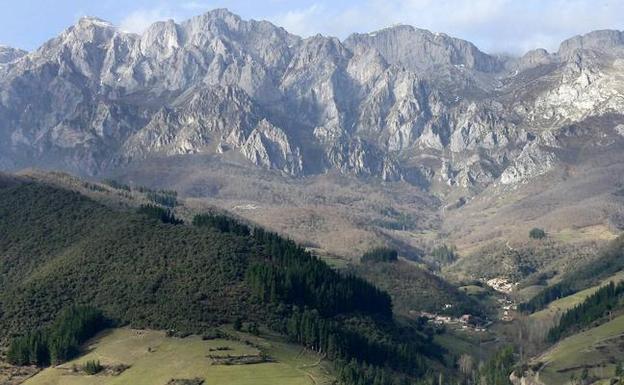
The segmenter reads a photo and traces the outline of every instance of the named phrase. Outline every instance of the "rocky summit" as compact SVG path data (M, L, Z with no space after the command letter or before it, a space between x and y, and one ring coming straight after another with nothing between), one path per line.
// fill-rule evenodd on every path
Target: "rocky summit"
M580 133L576 124L601 116L601 123L592 136L614 141L624 136L624 33L617 31L596 31L564 41L556 53L538 49L519 57L486 54L469 42L445 35L402 25L367 34L355 34L344 40L319 35L303 39L265 21L247 21L221 8L178 24L170 20L152 24L142 35L128 33L103 20L86 16L32 53L0 46L0 168L10 170L31 167L59 168L84 175L97 175L134 162L155 157L175 157L203 154L240 159L245 163L299 177L332 171L390 181L404 181L426 190L435 184L451 190L480 191L489 186L521 184L548 172L567 160L566 144Z

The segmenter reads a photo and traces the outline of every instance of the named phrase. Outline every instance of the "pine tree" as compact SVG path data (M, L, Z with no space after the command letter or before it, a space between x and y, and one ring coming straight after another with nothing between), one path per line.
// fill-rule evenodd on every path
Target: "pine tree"
M233 329L237 331L240 331L242 328L242 320L240 318L236 318L234 321L233 325Z

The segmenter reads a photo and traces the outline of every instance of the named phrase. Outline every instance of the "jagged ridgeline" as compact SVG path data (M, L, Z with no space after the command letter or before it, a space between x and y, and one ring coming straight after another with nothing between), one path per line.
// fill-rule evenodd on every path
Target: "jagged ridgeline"
M88 305L101 310L107 318L120 324L178 331L182 333L202 333L217 325L241 320L259 323L286 335L293 341L324 353L338 364L337 372L345 383L391 383L401 381L413 382L428 375L435 367L441 367L441 353L425 331L400 326L393 318L391 301L389 295L360 278L339 274L293 242L261 229L252 229L227 217L197 216L192 224L165 223L149 210L116 211L75 192L39 183L12 181L0 186L0 300L2 307L0 326L4 343L49 326L57 316L72 305Z
M102 19L84 17L32 53L3 47L0 51L0 87L3 91L3 107L0 111L0 168L12 170L35 166L59 168L77 173L98 174L127 163L159 156L175 157L205 154L229 158L231 154L245 159L247 164L280 171L293 176L314 175L330 170L394 181L402 180L429 189L440 178L446 185L482 188L498 181L506 185L522 182L551 171L568 158L556 148L566 148L581 133L565 128L571 122L580 122L587 116L615 115L606 118L605 129L614 140L622 136L623 91L619 77L624 35L621 31L597 31L564 41L557 52L534 50L521 57L489 55L468 41L403 25L365 34L354 34L344 40L318 35L304 39L266 21L245 20L225 9L217 9L177 24L171 20L152 24L143 34L127 33Z

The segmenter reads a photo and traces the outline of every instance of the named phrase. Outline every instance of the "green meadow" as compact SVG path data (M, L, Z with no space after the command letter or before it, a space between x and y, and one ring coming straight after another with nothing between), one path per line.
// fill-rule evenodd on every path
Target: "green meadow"
M166 385L175 380L202 379L205 385L283 385L318 385L331 383L333 379L325 362L317 355L282 341L275 337L261 338L239 333L237 339L222 339L204 340L198 336L190 336L185 338L167 337L165 332L124 328L106 331L94 339L81 357L56 367L47 368L25 382L24 385L119 385L123 384L144 385ZM262 352L271 362L247 364L223 364L212 359L216 356L228 357L257 356ZM121 365L128 367L119 374L112 374L108 369L95 375L87 375L79 369L89 360L99 361L106 369Z

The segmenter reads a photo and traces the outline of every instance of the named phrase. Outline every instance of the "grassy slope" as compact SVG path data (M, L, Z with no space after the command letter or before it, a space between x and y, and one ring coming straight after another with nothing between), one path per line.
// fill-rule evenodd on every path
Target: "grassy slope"
M269 339L247 336L241 336L245 339L251 339L278 362L249 365L211 365L207 355L257 355L259 350L242 342L221 339L204 341L200 337L192 336L183 339L166 337L164 332L123 328L105 332L93 342L87 354L72 361L54 368L49 368L27 381L23 385L111 385L122 384L145 385L164 385L172 378L182 379L203 378L206 385L230 384L235 385L267 384L288 385L329 384L332 379L326 372L317 355L302 351L300 347L284 343L274 337ZM88 360L100 360L103 365L125 364L131 367L118 376L102 375L88 376L81 373L73 374L70 370L74 364L79 366ZM210 348L228 346L231 350L211 353Z
M582 263L578 263L575 268L570 270L549 286L545 287L538 291L527 301L527 305L531 306L538 310L548 305L547 300L553 301L562 292L570 294L583 291L607 282L624 271L624 236L620 236L612 241L598 252L596 257L589 261ZM576 299L581 299L588 292L580 294L577 298L571 298L571 303L575 303ZM563 307L570 299L565 299L562 302Z
M552 302L548 306L548 307L540 311L533 313L530 317L535 320L550 320L556 318L557 316L565 311L574 307L596 292L599 288L612 282L617 283L624 280L624 272L619 272L607 278L597 285Z
M620 359L624 354L624 316L620 316L605 324L566 338L535 360L547 364L540 370L539 378L542 383L550 385L561 385L567 383L573 373L579 378L583 365L589 366L591 374L599 378L607 378L614 373L614 361Z

